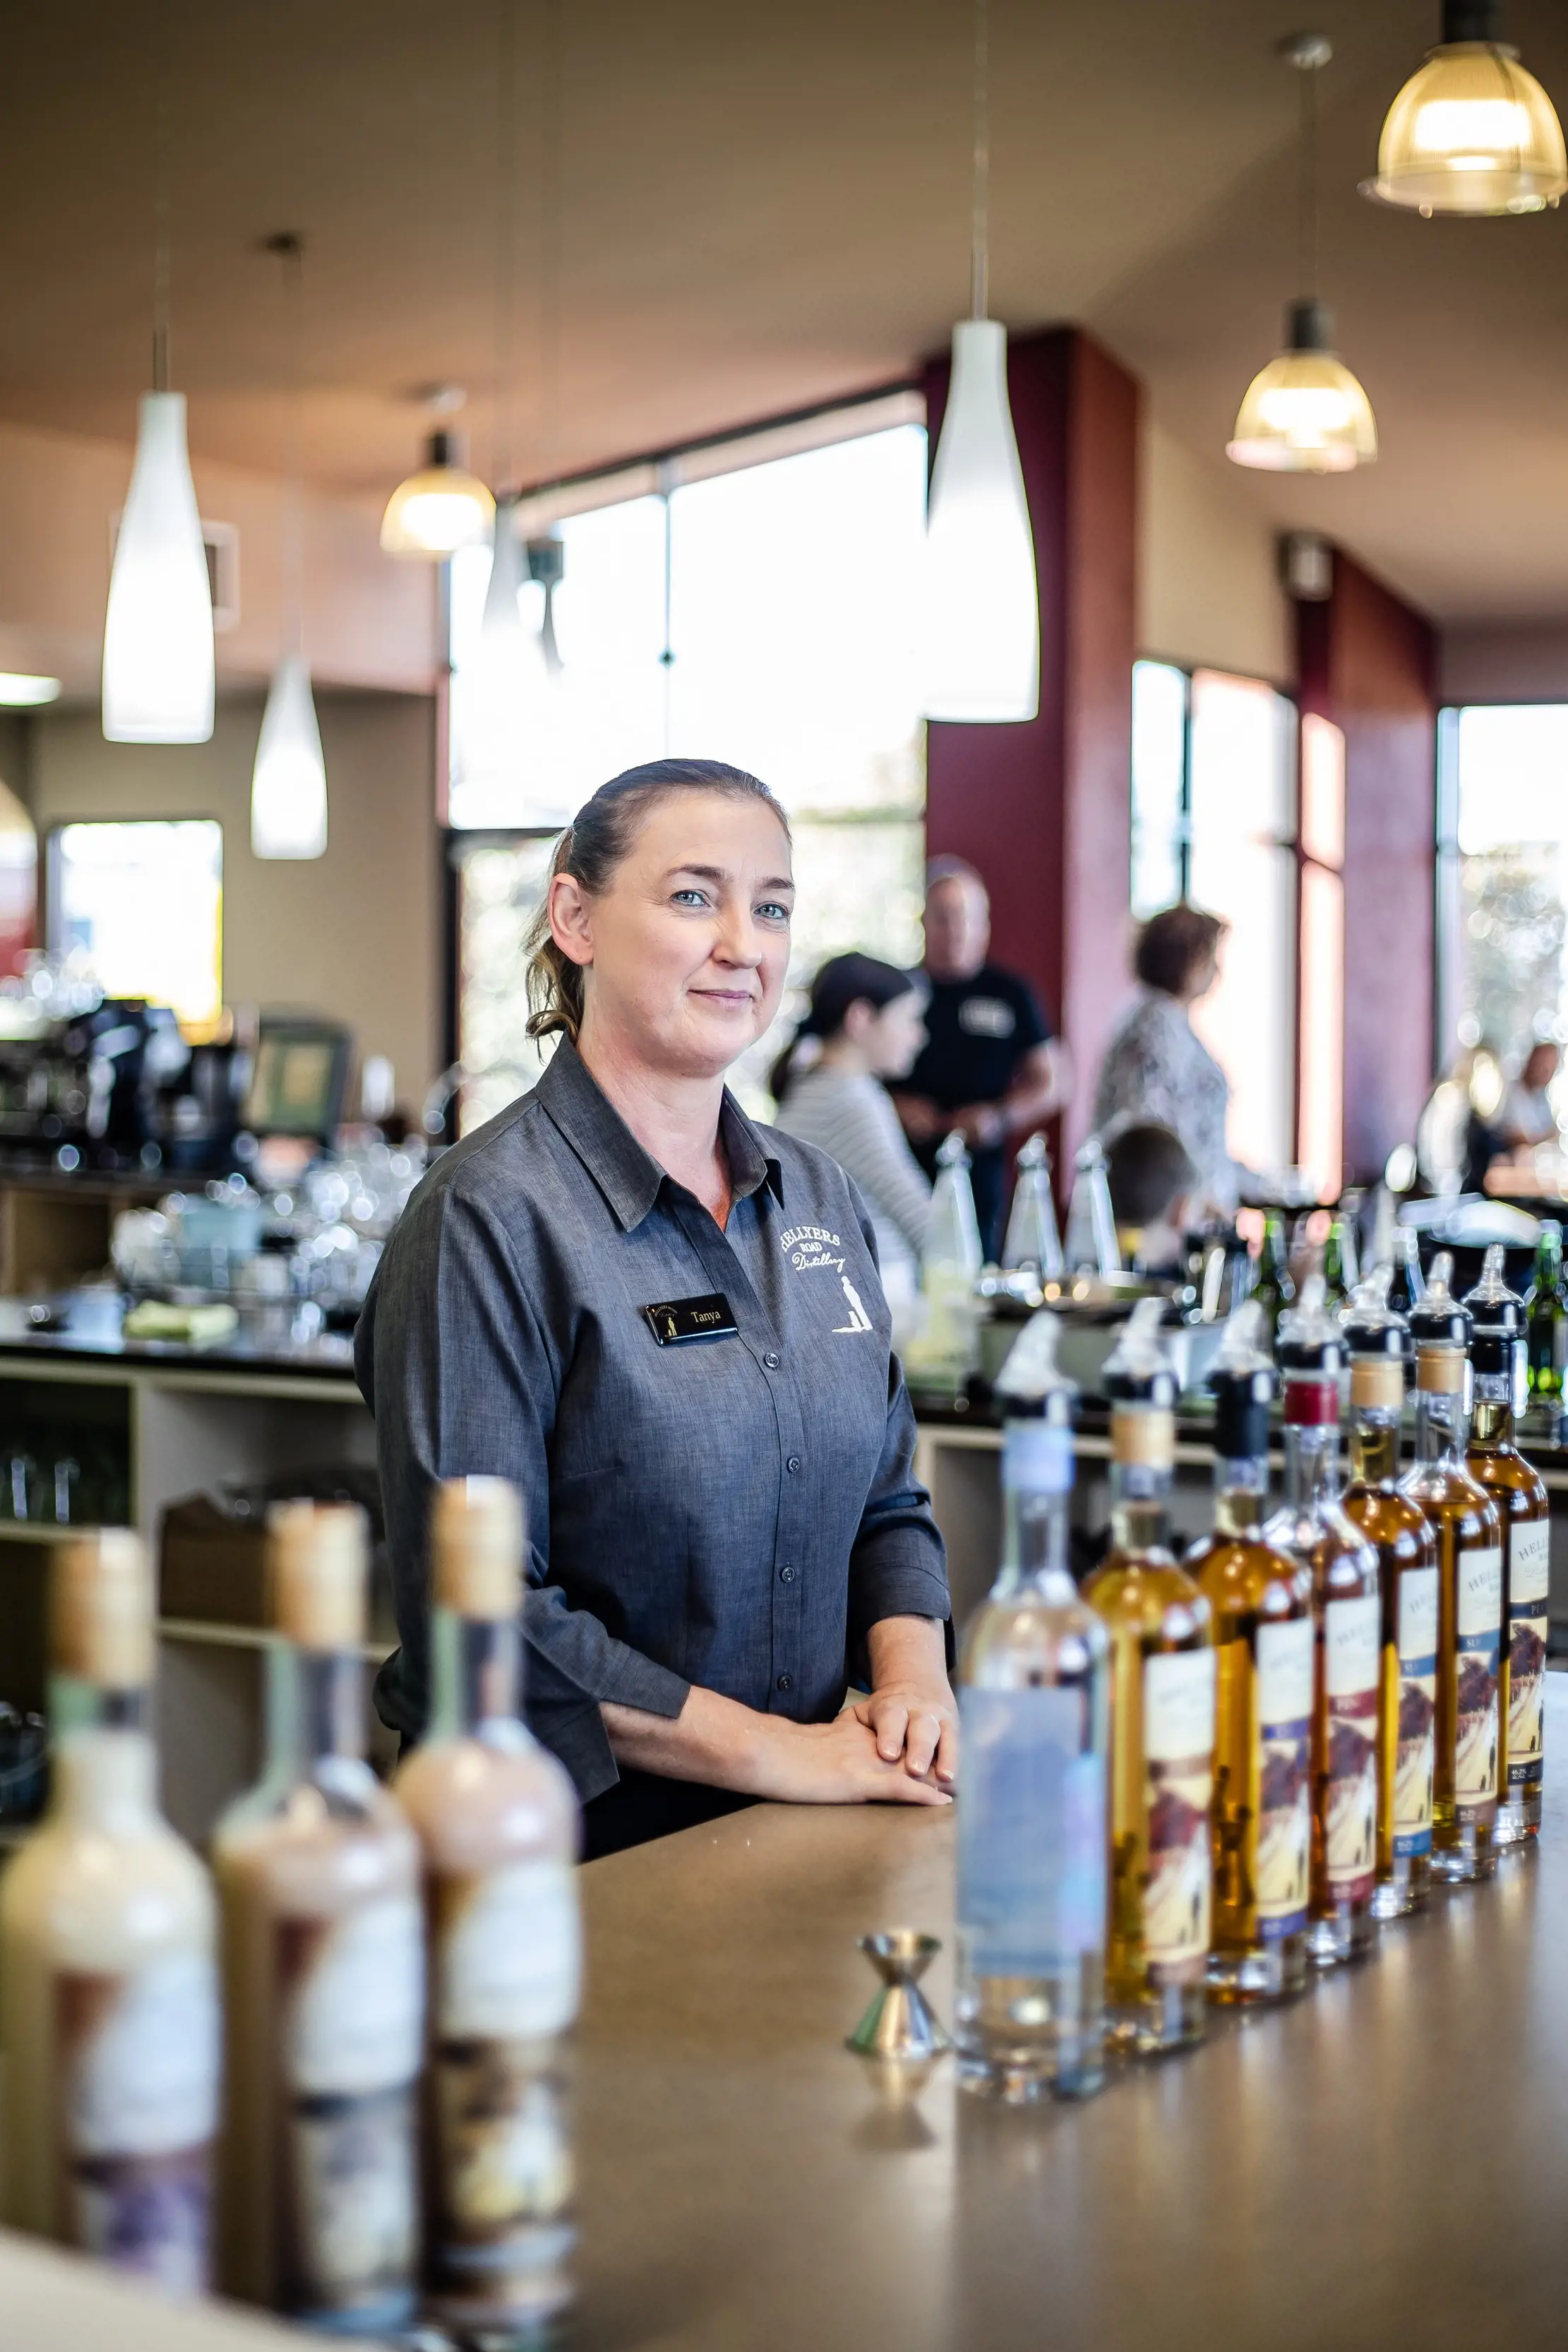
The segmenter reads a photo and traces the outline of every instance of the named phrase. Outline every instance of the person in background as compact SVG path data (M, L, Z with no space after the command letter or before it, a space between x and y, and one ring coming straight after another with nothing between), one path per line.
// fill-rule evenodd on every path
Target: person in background
M1226 1074L1190 1026L1190 1007L1214 985L1226 924L1214 916L1183 902L1152 916L1139 930L1134 959L1138 992L1121 1017L1105 1052L1092 1108L1092 1126L1109 1150L1117 1129L1134 1123L1162 1125L1176 1136L1196 1168L1197 1187L1205 1202L1226 1215L1235 1211L1243 1172L1228 1152L1226 1135L1230 1087Z
M1190 1202L1198 1171L1177 1136L1168 1127L1148 1121L1125 1124L1115 1133L1107 1148L1107 1181L1123 1259L1137 1272L1160 1275L1182 1271Z
M779 1107L775 1127L829 1153L860 1190L872 1221L883 1287L894 1319L895 1345L907 1322L918 1287L918 1266L930 1212L931 1183L915 1160L883 1082L906 1076L925 1040L924 988L916 976L873 957L852 952L831 958L820 968L811 988L809 1012L771 1072L770 1087Z
M1550 1088L1559 1071L1560 1056L1558 1045L1548 1039L1534 1043L1517 1077L1508 1086L1498 1123L1504 1147L1511 1150L1529 1150L1557 1140L1558 1122L1550 1097Z
M972 1156L971 1176L983 1250L994 1259L999 1246L1007 1146L1039 1127L1061 1107L1071 1090L1071 1067L1064 1046L1054 1038L1029 982L989 961L990 908L986 887L974 868L957 858L939 858L929 866L925 909L927 1043L893 1099L920 1164L932 1174L938 1148L947 1133L960 1131Z

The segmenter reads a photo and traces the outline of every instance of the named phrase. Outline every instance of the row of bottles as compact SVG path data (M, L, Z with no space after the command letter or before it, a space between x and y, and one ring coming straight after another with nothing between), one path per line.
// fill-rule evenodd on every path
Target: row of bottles
M53 1585L54 1790L48 1813L0 1881L0 2046L5 2061L3 2219L188 2294L208 2285L340 2335L378 2336L404 2327L422 2305L451 2327L479 2332L531 2326L567 2301L571 2177L564 2052L579 1994L575 1799L567 1778L519 1720L521 1507L504 1481L471 1478L437 1489L433 1530L435 1699L430 1734L385 1790L364 1760L366 1524L353 1507L283 1504L270 1515L267 1549L275 1639L268 1658L267 1769L217 1826L212 1876L159 1815L148 1715L154 1652L152 1583L145 1547L127 1530L102 1530L57 1548Z
M965 1634L960 1677L966 1780L959 1818L957 2042L961 2079L1012 2100L1097 2088L1106 2046L1143 2053L1180 2048L1203 2035L1207 2004L1274 2001L1372 1950L1380 1925L1423 1907L1432 1885L1486 1876L1500 1845L1525 1842L1540 1829L1548 1548L1547 1492L1512 1442L1524 1389L1525 1318L1494 1253L1466 1303L1454 1300L1441 1258L1408 1321L1387 1306L1384 1276L1361 1286L1343 1317L1330 1316L1320 1275L1281 1321L1275 1369L1265 1303L1251 1298L1232 1316L1216 1372L1214 1530L1178 1562L1168 1540L1176 1384L1158 1336L1159 1302L1141 1302L1103 1375L1112 1407L1112 1538L1109 1555L1079 1591L1068 1569L1073 1390L1055 1367L1056 1318L1037 1315L1002 1371L1005 1547L998 1584ZM1277 1385L1282 1391L1285 1495L1268 1508L1267 1439ZM1416 1460L1401 1477L1399 1443L1410 1348L1416 1377ZM1342 1485L1338 1440L1347 1351L1352 1474Z

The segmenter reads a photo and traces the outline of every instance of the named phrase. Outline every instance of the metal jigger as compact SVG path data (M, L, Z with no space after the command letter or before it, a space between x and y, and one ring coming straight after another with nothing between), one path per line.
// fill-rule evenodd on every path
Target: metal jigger
M903 1928L859 1937L858 1945L882 1978L882 1985L845 2046L855 2054L906 2067L917 2066L950 2050L951 2042L919 1989L918 1982L941 1948L939 1939L912 1929Z

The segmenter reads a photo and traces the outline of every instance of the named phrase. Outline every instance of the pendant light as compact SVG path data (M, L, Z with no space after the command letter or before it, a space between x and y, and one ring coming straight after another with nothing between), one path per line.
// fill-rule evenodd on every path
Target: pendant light
M496 500L483 481L466 469L457 434L441 429L429 436L423 467L400 483L388 502L380 530L382 551L400 557L441 562L463 548L483 544L492 534Z
M1343 472L1376 459L1376 427L1369 401L1357 378L1333 351L1332 313L1317 298L1319 237L1316 142L1316 74L1333 55L1331 43L1320 34L1291 36L1282 53L1301 76L1300 276L1303 296L1287 307L1285 348L1253 379L1242 401L1226 453L1238 465L1264 470L1322 473Z
M1519 62L1517 50L1504 42L1499 0L1444 0L1441 41L1396 95L1382 127L1376 176L1361 184L1361 192L1372 199L1431 215L1497 215L1541 211L1568 193L1568 156L1559 119L1542 86Z
M283 541L285 650L275 670L260 730L251 795L251 845L254 856L266 859L313 859L324 855L328 839L327 783L319 730L303 646L303 503L301 427L304 390L303 341L303 238L285 232L268 241L268 248L282 258L290 317L292 363Z
M1039 605L1032 532L1008 395L1006 330L988 317L988 0L976 0L971 316L955 326L948 397L932 470L921 586L925 716L959 722L1017 722L1034 719L1039 709Z
M114 551L106 616L102 671L102 728L109 741L188 743L211 740L214 713L214 661L212 601L206 553L189 461L184 396L168 389L171 257L168 135L169 75L166 39L159 78L155 214L153 391L141 398L131 478Z

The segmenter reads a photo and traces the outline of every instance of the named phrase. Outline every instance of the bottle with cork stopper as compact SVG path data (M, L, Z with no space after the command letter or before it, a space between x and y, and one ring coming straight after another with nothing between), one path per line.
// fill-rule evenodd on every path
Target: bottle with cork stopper
M1543 1705L1550 1582L1550 1498L1542 1477L1518 1450L1514 1433L1529 1398L1528 1332L1524 1302L1506 1286L1502 1245L1493 1244L1486 1251L1481 1279L1463 1301L1472 1321L1473 1417L1466 1466L1499 1508L1502 1538L1502 1601L1498 1695L1500 1751L1497 1844L1516 1845L1540 1832L1543 1769Z
M261 1781L221 1820L213 1844L221 1901L225 2032L225 2099L220 2175L220 2283L226 2293L340 2335L382 2336L405 2325L414 2308L418 2261L417 2086L423 2047L423 1958L418 1845L405 1818L365 1762L367 1538L363 1514L352 1506L287 1502L268 1513L267 1561L274 1639L268 1660L266 1765Z
M1341 1326L1350 1354L1350 1479L1343 1498L1346 1514L1378 1551L1382 1584L1381 1675L1378 1724L1377 1881L1372 1906L1379 1919L1396 1918L1423 1907L1430 1892L1438 1611L1437 1534L1416 1504L1399 1491L1399 1452L1410 1341L1406 1323L1386 1303L1392 1271L1385 1263L1359 1286Z
M157 1811L155 1751L147 1724L154 1673L153 1586L145 1546L131 1530L103 1528L61 1540L51 1562L52 1790L48 1811L0 1880L0 2040L5 2084L4 2221L81 2250L178 2294L197 2294L207 2286L212 2159L220 2086L214 1908L207 1873Z
M1184 1560L1213 1611L1218 1689L1213 1842L1215 1885L1213 1939L1208 1969L1209 1998L1229 2004L1279 2000L1301 1990L1308 1976L1306 1940L1311 1857L1310 1769L1313 1680L1313 1635L1310 1577L1300 1562L1263 1539L1270 1410L1277 1386L1264 1306L1249 1298L1233 1310L1209 1382L1215 1400L1215 1527Z
M1148 2054L1190 2044L1205 2032L1212 1890L1210 1829L1215 1736L1216 1666L1210 1603L1169 1548L1169 1499L1174 1470L1176 1376L1159 1331L1164 1300L1142 1299L1101 1376L1112 1405L1112 1547L1082 1595L1108 1629L1112 1664L1111 1925L1107 1971L1108 2022L1112 2041Z
M1284 1391L1285 1500L1263 1528L1265 1538L1309 1571L1312 1595L1314 1661L1312 1751L1312 1874L1308 1945L1310 1958L1323 1967L1360 1959L1374 1948L1377 1796L1377 1729L1380 1685L1381 1597L1378 1554L1341 1507L1338 1463L1339 1382L1344 1350L1338 1328L1326 1311L1322 1276L1308 1276L1296 1304L1280 1318L1277 1352Z
M525 1534L521 1498L508 1482L477 1475L438 1485L432 1507L434 1704L428 1737L399 1769L394 1787L422 1846L429 1953L425 2142L425 2286L427 2309L465 2335L536 2329L562 2313L570 2297L572 2168L567 2042L580 2000L580 1942L575 1873L580 1816L570 1779L521 1722L521 1618Z
M1495 1865L1500 1754L1498 1693L1502 1618L1502 1525L1497 1507L1467 1467L1469 1315L1449 1290L1453 1263L1446 1252L1433 1260L1423 1301L1408 1317L1416 1354L1416 1463L1401 1482L1401 1492L1419 1507L1435 1530L1439 1552L1432 1866L1433 1878L1452 1884L1487 1875Z

